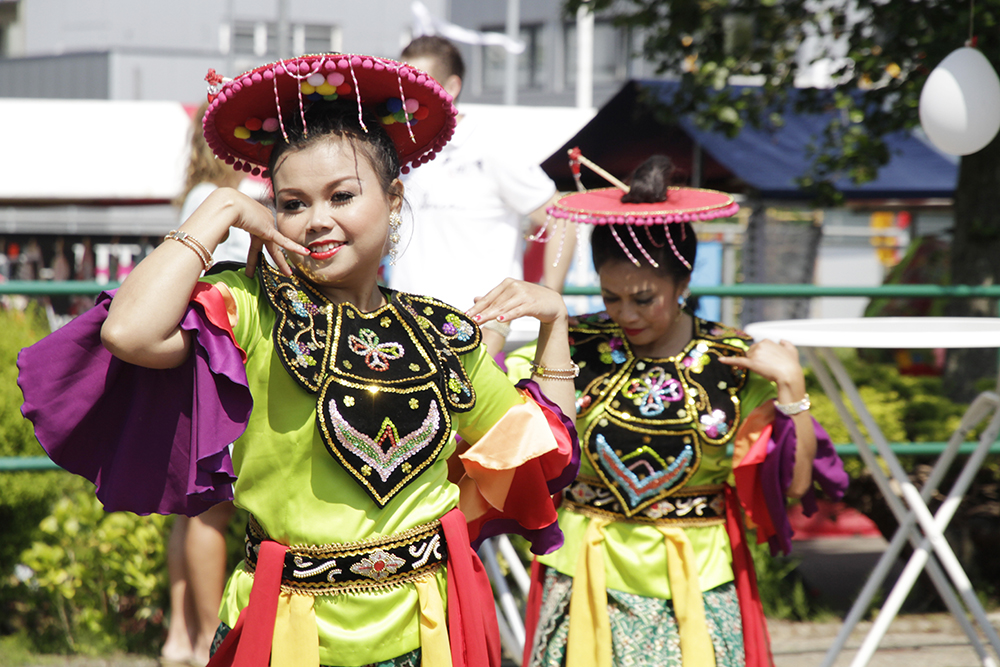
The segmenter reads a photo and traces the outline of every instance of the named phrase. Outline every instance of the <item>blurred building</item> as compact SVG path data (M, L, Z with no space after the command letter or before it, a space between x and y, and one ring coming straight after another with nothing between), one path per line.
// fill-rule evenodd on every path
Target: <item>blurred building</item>
M204 75L210 67L228 76L276 59L283 53L288 56L305 52L358 51L392 58L409 39L411 16L409 0L373 0L362 3L345 0L177 0L156 3L128 0L0 0L0 97L61 98L133 100L176 100L195 104L204 98ZM426 0L430 10L440 15L446 0Z

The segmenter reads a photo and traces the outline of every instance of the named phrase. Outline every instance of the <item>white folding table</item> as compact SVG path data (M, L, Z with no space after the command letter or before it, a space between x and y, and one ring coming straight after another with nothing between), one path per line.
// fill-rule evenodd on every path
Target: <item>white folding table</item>
M964 630L985 667L997 667L997 661L987 651L963 607L963 602L994 650L1000 657L1000 637L989 621L963 569L943 534L1000 431L1000 375L996 389L979 394L969 407L920 492L913 485L866 406L857 388L831 348L881 348L904 349L945 348L1000 348L1000 318L850 318L773 321L751 324L745 328L755 339L786 340L799 347L809 361L827 395L831 399L871 473L899 523L898 530L856 600L822 665L831 667L879 589L907 540L915 549L853 661L852 667L867 665L919 575L925 569L950 610ZM927 503L939 486L969 432L983 422L987 423L975 448L938 511L932 515ZM895 491L875 457L875 450L882 457L899 492ZM848 409L842 396L854 407L856 418ZM869 435L862 434L861 424Z

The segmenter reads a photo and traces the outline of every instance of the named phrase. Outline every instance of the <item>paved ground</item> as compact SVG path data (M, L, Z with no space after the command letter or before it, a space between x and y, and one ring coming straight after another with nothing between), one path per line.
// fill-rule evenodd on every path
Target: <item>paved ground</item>
M895 621L869 664L874 667L977 667L981 664L974 650L956 622L946 614L903 616ZM821 665L830 646L841 627L841 623L792 623L772 620L769 624L776 667L812 667ZM852 634L846 647L834 664L838 667L849 666L871 625L863 622ZM993 617L993 625L997 628L1000 618Z
M870 663L870 667L979 667L981 663L958 626L949 616L939 615L902 616L892 626L881 647ZM822 664L826 652L840 628L840 623L797 623L773 621L769 622L776 667L817 667ZM153 659L130 656L112 658L51 658L25 663L24 667L157 667L157 662ZM836 663L836 667L847 667L870 624L862 624L852 636L847 648ZM994 622L995 627L1000 621L998 617Z

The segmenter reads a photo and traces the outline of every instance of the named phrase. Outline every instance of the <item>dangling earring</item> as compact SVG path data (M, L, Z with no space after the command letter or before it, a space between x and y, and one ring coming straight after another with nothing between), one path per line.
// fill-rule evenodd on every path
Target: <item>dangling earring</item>
M395 266L397 255L397 245L400 239L399 230L402 223L401 215L396 211L392 211L389 217L390 232L389 239L390 244L389 255L389 262L390 266Z
M678 303L680 310L684 310L686 308L688 299L691 293L689 288L685 288L681 294L678 298Z

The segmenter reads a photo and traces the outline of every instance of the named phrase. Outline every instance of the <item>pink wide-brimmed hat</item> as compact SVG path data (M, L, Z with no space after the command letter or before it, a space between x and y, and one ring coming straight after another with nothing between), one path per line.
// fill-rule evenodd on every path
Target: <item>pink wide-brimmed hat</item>
M548 209L548 213L554 217L568 219L574 222L593 224L620 224L645 225L700 221L733 216L740 208L731 195L713 190L687 187L669 187L666 201L654 203L621 203L622 190L615 188L603 188L568 194L561 198Z
M693 265L677 250L669 224L674 223L689 223L733 216L738 212L739 206L732 195L715 190L687 187L669 187L664 201L649 203L621 202L623 192L629 192L629 187L600 167L583 156L577 147L568 150L571 169L580 191L563 196L546 210L550 218L560 218L576 223L600 225L624 225L636 247L653 267L658 266L635 234L634 226L644 227L651 242L648 232L650 225L665 225L666 237L676 258L690 271ZM581 163L586 165L615 185L615 187L584 190L579 179ZM610 226L612 234L630 261L637 266L640 264L620 237L614 226Z
M316 101L346 99L356 103L362 127L367 129L360 117L362 110L373 111L396 146L403 172L429 161L442 149L454 132L456 112L451 96L429 75L406 64L374 56L343 54L305 55L262 66L226 81L212 71L208 75L210 104L203 119L205 139L217 157L236 169L257 175L265 171L275 142L287 139L285 127L291 118L302 118L309 105Z

